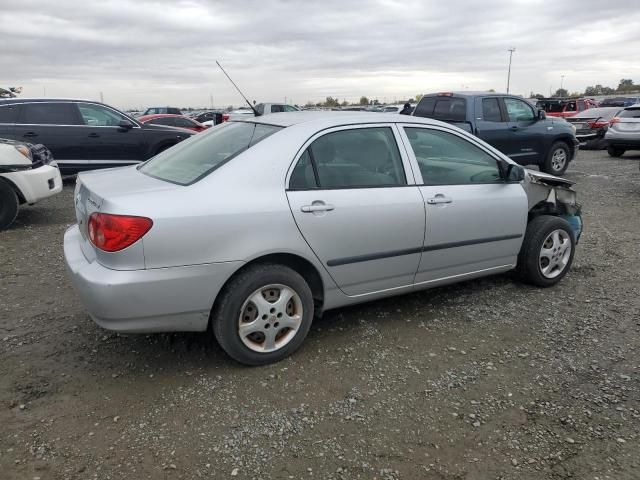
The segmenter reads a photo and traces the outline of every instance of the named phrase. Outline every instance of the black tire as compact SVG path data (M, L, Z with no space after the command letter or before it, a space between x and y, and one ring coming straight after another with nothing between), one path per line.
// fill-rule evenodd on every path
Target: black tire
M543 215L533 219L527 226L523 243L518 257L518 261L516 269L516 275L522 282L541 287L549 287L558 283L566 274L570 270L575 251L575 241L574 234L570 225L567 221L559 217ZM550 278L544 275L542 271L540 256L541 250L547 237L557 230L561 230L567 233L571 249L567 263L557 276Z
M621 148L617 148L612 146L608 146L607 151L608 155L612 157L617 158L621 157L625 152L625 150Z
M241 272L231 279L220 294L213 310L211 320L213 333L220 346L233 359L241 363L252 366L263 365L276 362L290 355L300 347L310 328L314 315L314 305L312 293L305 279L297 272L285 266L276 264L256 264ZM302 317L299 328L293 337L287 343L277 350L269 352L258 352L249 348L242 340L239 331L239 322L242 307L252 294L263 287L274 284L283 285L293 290L299 297L302 307Z
M19 201L15 191L7 182L0 178L0 231L9 227L17 217L19 205Z
M542 171L549 174L558 176L564 174L569 165L571 154L569 147L566 142L561 141L553 143L547 154L544 163L541 167ZM561 166L557 167L553 157L561 151L564 153L564 162Z

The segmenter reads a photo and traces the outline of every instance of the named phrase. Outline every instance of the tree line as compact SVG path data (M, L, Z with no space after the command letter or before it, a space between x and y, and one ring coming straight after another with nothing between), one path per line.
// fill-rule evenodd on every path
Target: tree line
M377 99L370 99L366 96L361 96L358 102L347 102L344 98L342 102L336 97L327 96L324 102L319 102L315 103L311 101L307 102L305 106L308 107L318 107L333 108L353 106L362 106L379 105L382 103ZM404 100L399 100L397 104L412 103L417 103L422 98L423 94L418 94L411 98Z

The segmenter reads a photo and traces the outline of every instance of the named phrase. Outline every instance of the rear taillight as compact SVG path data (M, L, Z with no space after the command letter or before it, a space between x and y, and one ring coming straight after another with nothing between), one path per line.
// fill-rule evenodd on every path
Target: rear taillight
M620 123L620 118L618 117L614 117L610 120L609 124L612 125L619 123Z
M145 217L117 215L98 213L92 213L88 222L88 229L89 237L93 245L102 250L109 252L113 252L121 250L133 244L147 233L153 225L153 221Z
M590 128L594 129L597 128L601 128L606 127L610 124L608 123L610 122L601 120L599 121L592 122L588 124Z
M229 116L228 114L223 114L222 117L222 122L224 122L228 121L230 117Z

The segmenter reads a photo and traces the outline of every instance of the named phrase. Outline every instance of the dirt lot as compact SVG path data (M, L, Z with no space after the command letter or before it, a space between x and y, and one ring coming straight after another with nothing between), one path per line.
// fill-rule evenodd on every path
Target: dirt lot
M58 197L22 211L13 229L0 234L0 473L2 479L175 479L180 478L321 479L640 479L640 259L638 243L640 236L640 156L613 160L602 152L582 152L567 176L576 181L586 226L571 273L554 289L541 290L521 285L504 275L331 312L315 323L302 349L292 358L265 368L244 368L230 361L204 334L122 336L102 330L89 319L65 276L61 243L63 231L73 220L71 184Z

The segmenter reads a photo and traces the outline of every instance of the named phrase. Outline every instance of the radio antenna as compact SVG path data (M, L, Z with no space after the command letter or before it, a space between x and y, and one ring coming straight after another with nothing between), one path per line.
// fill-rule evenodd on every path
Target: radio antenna
M256 116L260 116L260 115L253 105L252 105L246 97L235 83L230 77L224 69L216 59L216 63L222 71L246 102L252 110L255 115Z

